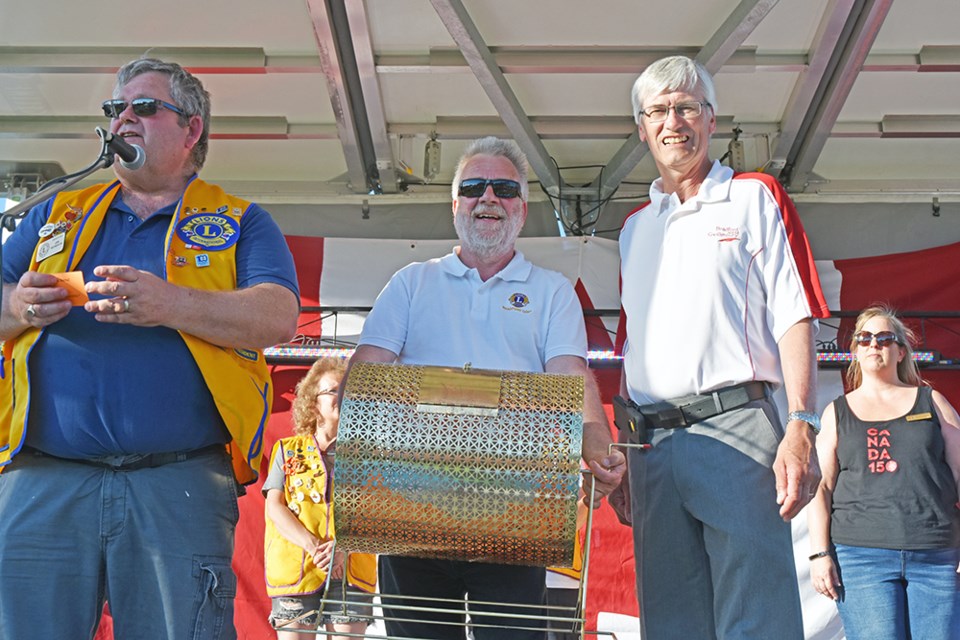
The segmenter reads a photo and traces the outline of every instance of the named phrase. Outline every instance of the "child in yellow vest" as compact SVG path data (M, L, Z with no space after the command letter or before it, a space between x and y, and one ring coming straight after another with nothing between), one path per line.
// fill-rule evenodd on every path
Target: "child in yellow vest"
M338 390L347 363L337 358L325 358L317 361L297 387L293 405L294 435L277 441L271 456L270 470L262 488L266 499L265 564L266 589L273 602L270 620L278 630L278 640L295 640L302 636L292 629L316 629L323 623L328 632L362 634L372 613L372 602L376 581L376 558L367 554L351 554L345 567L344 553L334 549L333 484L333 454L339 421ZM325 589L329 600L342 601L342 581L347 581L346 607L340 603L323 603ZM330 575L329 590L326 583L328 571Z

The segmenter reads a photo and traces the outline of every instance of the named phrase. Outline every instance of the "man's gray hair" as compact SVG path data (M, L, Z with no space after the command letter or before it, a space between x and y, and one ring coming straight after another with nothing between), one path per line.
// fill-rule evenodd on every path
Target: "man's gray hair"
M514 141L501 139L492 136L488 136L474 141L469 145L460 159L456 169L451 191L453 200L457 199L462 172L468 162L474 157L480 155L503 157L510 161L516 169L521 187L523 202L528 200L529 192L527 180L528 174L528 165L526 156Z
M186 127L189 123L189 117L196 115L201 117L203 124L202 133L192 150L192 159L195 171L199 171L204 164L208 149L209 128L211 107L209 94L198 79L176 63L162 61L158 59L145 57L128 62L118 72L113 97L118 97L119 90L135 77L143 73L156 72L165 74L169 77L171 101L182 110L185 115L178 115L179 126Z
M640 111L646 99L666 92L670 93L680 91L692 94L702 93L705 101L711 105L713 113L717 112L716 92L711 75L701 64L685 56L671 56L659 60L648 66L636 80L631 91L634 118L638 125L640 121Z

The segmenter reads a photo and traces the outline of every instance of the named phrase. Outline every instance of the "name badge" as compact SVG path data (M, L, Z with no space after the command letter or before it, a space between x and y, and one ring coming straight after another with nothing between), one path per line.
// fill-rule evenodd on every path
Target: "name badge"
M923 413L908 415L905 418L908 422L924 420L930 420L934 416L929 412L925 412Z
M40 243L37 248L37 262L41 262L49 257L62 251L65 245L65 234L60 233L47 240Z

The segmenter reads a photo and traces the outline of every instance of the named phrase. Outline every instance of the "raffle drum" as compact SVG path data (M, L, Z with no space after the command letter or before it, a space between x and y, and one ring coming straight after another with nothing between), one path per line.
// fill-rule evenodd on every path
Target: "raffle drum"
M528 565L570 567L574 556L582 429L583 379L579 376L434 367L357 363L351 368L341 407L336 455L334 503L338 547L356 552Z

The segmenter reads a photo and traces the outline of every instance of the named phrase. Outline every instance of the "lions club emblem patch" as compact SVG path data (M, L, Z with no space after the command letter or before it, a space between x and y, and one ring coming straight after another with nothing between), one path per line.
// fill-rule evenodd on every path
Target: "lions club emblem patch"
M179 223L176 230L178 237L186 243L214 251L223 250L228 248L237 242L239 235L238 223L225 216L216 214L201 213L188 216Z
M525 294L521 293L513 293L509 298L509 302L512 307L517 309L521 309L525 307L529 304L529 298Z

